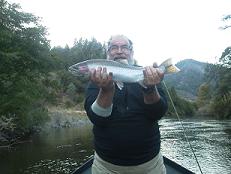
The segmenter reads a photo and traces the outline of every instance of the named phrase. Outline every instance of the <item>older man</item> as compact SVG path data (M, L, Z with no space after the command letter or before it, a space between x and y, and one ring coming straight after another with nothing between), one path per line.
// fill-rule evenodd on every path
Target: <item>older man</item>
M138 174L149 174L153 173L158 174L162 174L166 173L165 167L163 163L163 159L160 150L160 135L158 123L158 120L163 116L167 109L167 103L165 95L159 84L164 75L159 69L149 66L144 69L144 84L148 88L144 88L137 83L125 84L122 90L117 87L112 79L113 74L109 72L108 73L106 68L100 67L91 71L91 80L87 88L86 92L85 109L89 118L93 124L94 141L95 149L95 156L92 171L93 174L114 173L121 174L125 173ZM108 43L108 52L107 50L108 59L134 65L133 52L133 46L131 41L126 37L122 35L117 35L111 37Z

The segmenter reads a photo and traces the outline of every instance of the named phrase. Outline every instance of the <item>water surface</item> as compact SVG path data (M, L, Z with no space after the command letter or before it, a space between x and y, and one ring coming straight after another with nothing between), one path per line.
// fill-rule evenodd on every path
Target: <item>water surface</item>
M42 131L39 135L33 136L31 142L20 144L13 148L9 149L0 149L0 173L3 174L55 174L69 174L93 155L93 147L92 142L93 140L91 131L92 127L90 124L86 123L74 128L51 129ZM227 121L209 120L184 120L183 122L186 132L184 133L181 124L177 120L171 119L164 119L160 121L160 126L162 143L161 148L163 155L173 160L196 173L200 173L195 159L193 155L192 150L187 142L184 134L186 134L204 174L231 174L231 120Z
M180 123L176 120L169 119L165 119L160 122L161 127L162 143L162 151L165 156L169 158L191 170L196 173L200 173L198 165L192 151L194 151L199 164L204 174L231 174L231 120L217 121L219 120L187 120L183 121L183 125L185 129L185 134ZM185 137L187 136L189 143ZM189 144L190 143L192 147L192 150Z

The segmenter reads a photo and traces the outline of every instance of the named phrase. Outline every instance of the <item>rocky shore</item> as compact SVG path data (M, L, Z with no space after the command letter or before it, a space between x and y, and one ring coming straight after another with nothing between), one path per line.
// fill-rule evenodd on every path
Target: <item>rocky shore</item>
M91 124L91 123L88 118L85 111L81 110L78 110L74 108L70 109L68 109L60 107L61 108L56 107L52 107L48 109L49 116L49 120L43 125L34 129L33 132L27 134L23 136L11 135L13 136L6 134L2 131L0 131L0 148L6 148L11 147L16 144L27 141L30 141L30 136L35 133L39 133L42 129L59 128L63 128L74 127L83 126L87 124ZM10 125L10 121L9 121L5 123L9 123ZM9 125L4 125L7 126Z
M86 112L84 111L72 109L56 108L49 108L49 114L50 120L43 126L46 128L59 128L74 127L86 124L91 124L88 118L87 117Z

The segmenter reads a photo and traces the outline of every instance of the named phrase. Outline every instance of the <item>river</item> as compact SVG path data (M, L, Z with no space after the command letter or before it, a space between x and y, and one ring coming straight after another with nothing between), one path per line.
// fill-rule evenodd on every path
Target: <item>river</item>
M50 129L43 130L40 134L33 136L30 142L20 144L10 149L0 149L0 174L7 174L69 174L91 157L93 153L91 126L89 123L83 123L77 127L68 128ZM160 122L160 126L162 143L161 148L163 155L164 155L196 173L200 173L197 163L192 152L193 149L197 158L199 164L204 174L231 174L231 120L195 120L189 119L182 121L185 129L185 134L180 123L174 119L162 119ZM192 147L191 149L185 136L186 135Z

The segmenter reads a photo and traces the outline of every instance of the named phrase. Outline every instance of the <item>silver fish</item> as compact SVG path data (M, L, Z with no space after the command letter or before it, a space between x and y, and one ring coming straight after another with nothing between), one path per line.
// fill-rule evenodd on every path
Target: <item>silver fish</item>
M121 84L117 87L121 87L122 83L139 83L143 86L144 75L143 74L144 67L130 65L111 60L101 59L90 59L92 60L87 60L73 65L68 68L69 72L70 72L74 75L87 74L89 75L91 69L96 69L99 67L106 68L108 73L112 71L113 76L113 80ZM175 73L180 71L174 64L173 66L171 59L168 59L162 63L158 68L163 72L166 74Z

